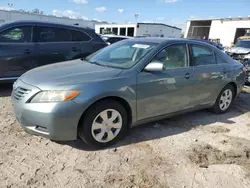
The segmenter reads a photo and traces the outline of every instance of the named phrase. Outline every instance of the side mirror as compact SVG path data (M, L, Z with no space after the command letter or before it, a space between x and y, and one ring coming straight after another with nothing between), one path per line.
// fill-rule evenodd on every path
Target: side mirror
M144 69L145 71L152 72L159 72L163 71L163 63L157 62L152 62L148 64Z

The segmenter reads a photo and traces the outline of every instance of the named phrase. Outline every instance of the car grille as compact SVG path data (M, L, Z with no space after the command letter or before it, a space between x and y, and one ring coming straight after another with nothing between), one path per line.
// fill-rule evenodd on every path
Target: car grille
M13 92L13 96L16 100L20 100L24 97L29 93L31 92L31 90L23 88L24 87L17 87Z

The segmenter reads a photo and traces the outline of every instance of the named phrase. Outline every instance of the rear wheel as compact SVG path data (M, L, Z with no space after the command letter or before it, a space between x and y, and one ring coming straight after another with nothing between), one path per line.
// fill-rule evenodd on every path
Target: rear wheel
M112 100L107 100L96 103L84 114L83 120L80 122L79 133L79 137L88 145L92 147L99 148L106 147L114 143L120 139L125 135L127 131L128 125L127 113L125 109L119 102Z
M227 112L231 105L235 95L235 90L233 86L231 85L227 85L227 86L223 88L223 89L217 98L216 102L213 107L212 109L214 113L221 114Z

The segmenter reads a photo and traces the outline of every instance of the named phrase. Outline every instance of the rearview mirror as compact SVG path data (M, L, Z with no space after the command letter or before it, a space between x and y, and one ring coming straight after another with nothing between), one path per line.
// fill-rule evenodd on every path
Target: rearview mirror
M158 72L163 71L163 63L157 62L152 62L148 64L144 69L145 71L152 72Z

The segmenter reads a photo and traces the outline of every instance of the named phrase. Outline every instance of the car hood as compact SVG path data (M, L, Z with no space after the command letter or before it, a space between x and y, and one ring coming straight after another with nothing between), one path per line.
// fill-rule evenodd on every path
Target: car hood
M84 61L80 60L75 60L52 64L36 68L25 73L19 78L24 82L36 86L40 88L45 88L53 86L82 84L80 83L90 82L107 79L115 77L120 74L123 70L92 64Z
M231 47L231 53L242 54L246 54L250 53L250 48L237 47L233 47L232 49Z

